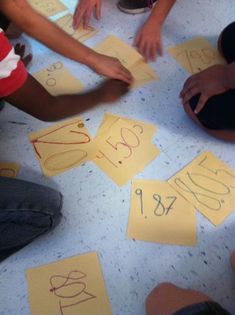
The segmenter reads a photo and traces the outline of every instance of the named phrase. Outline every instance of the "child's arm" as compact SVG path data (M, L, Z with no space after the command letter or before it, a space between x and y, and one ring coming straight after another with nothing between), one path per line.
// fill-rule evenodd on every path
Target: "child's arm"
M180 95L183 104L187 104L193 96L200 94L200 98L196 107L194 111L196 115L201 111L210 97L223 93L231 89L235 89L235 62L227 65L216 65L209 68L201 72L191 76L189 79L187 79L181 92Z
M132 81L132 77L130 73L117 59L99 54L75 40L54 24L33 10L26 0L4 0L0 2L0 11L6 15L9 19L25 32L58 53L76 61L84 64L88 66L98 73L109 77L119 79L129 83Z
M157 54L162 55L163 53L161 35L161 29L164 22L174 4L177 0L158 0L149 17L145 23L141 28L138 33L135 40L135 44L141 54L145 57L146 61L151 60L155 60Z
M68 117L77 114L95 106L101 103L106 103L115 101L123 95L128 92L128 85L120 80L109 80L105 82L99 87L91 91L82 94L74 95L51 96L30 74L23 86L10 95L4 98L8 102L19 109L43 121L53 121Z

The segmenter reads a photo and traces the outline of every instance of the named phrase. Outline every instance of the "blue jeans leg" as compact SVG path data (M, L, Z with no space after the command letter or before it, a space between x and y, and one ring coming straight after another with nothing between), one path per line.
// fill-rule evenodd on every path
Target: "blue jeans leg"
M22 180L0 177L0 261L32 241L37 237L48 231L57 225L61 217L62 199L62 194L50 188Z

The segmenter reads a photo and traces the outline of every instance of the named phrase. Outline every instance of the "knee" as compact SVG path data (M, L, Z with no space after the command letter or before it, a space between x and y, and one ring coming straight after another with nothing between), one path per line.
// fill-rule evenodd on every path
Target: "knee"
M162 305L164 305L168 301L170 293L176 289L177 288L174 284L166 282L162 283L161 283L155 287L147 297L145 302L147 315L153 315L160 314L160 310L162 309Z
M235 22L234 22L230 24L222 31L222 32L219 37L218 42L218 48L221 54L226 60L229 64L230 63L235 61L235 49L233 45L230 43L233 43L235 39Z
M151 299L159 297L160 295L163 296L167 295L167 291L168 293L170 289L171 290L176 287L176 286L169 282L165 282L158 284L150 293L147 298L146 301L151 300Z

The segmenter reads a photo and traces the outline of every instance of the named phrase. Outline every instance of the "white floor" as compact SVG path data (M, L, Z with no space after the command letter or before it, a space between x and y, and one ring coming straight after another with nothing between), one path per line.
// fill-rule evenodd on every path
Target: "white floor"
M182 287L198 289L208 294L235 315L235 277L229 263L229 257L235 246L235 214L231 215L223 224L216 228L198 213L198 244L194 247L169 246L127 239L126 231L129 213L130 191L130 182L121 188L116 185L93 164L89 163L48 180L44 178L27 137L28 132L48 126L8 105L0 114L0 152L1 160L9 160L19 162L22 166L19 177L58 188L64 194L63 220L53 232L42 237L0 264L0 315L26 315L30 313L29 308L25 272L27 268L37 266L71 256L97 250L101 261L106 284L114 315L145 315L144 301L149 291L158 283L169 280ZM178 0L167 21L163 31L165 55L152 65L157 71L161 79L134 91L117 103L98 107L82 114L84 120L89 119L86 124L94 136L105 111L137 119L148 121L158 125L159 129L155 141L161 150L160 156L135 178L156 179L167 179L204 150L209 150L235 168L235 156L234 145L217 140L205 134L186 117L179 100L178 95L184 81L188 75L166 52L166 48L198 35L205 36L215 45L217 36L223 28L234 19L235 5L234 0ZM86 42L92 47L111 33L132 44L135 32L148 15L126 15L118 11L113 0L103 0L102 21L93 23L100 31L96 37ZM82 81L85 86L90 87L100 81L99 77L83 66L56 55L40 44L25 37L34 56L34 62L29 71L33 72L60 59ZM65 4L70 4L71 13L76 1L66 0ZM12 124L8 121L23 122L27 125Z

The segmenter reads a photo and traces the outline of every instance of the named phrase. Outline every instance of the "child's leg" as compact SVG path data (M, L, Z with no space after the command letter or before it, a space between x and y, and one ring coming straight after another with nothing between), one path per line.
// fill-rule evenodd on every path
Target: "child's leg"
M64 95L55 97L50 95L30 74L28 77L24 85L13 93L5 98L10 104L39 119L47 121L52 121L64 118L76 114L103 102L109 102L114 101L120 97L128 91L128 85L122 81L116 80L109 80L105 82L98 88L83 94L75 95Z
M171 315L181 309L194 304L206 302L212 300L207 296L197 291L189 290L182 289L170 283L162 283L153 289L149 295L146 300L146 309L147 315Z
M192 98L189 103L190 106L185 105L184 108L188 115L201 127L206 131L216 137L226 140L231 141L235 141L235 90L230 90L226 92L210 98L203 109L199 114L195 115L194 110L196 106L199 99L199 95ZM228 63L235 62L235 48L234 44L235 38L235 22L225 28L223 32L221 33L218 44L221 53L224 57Z
M37 237L48 231L57 225L61 217L62 195L58 192L50 188L22 180L0 177L0 257L0 261L32 241Z

